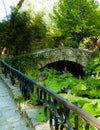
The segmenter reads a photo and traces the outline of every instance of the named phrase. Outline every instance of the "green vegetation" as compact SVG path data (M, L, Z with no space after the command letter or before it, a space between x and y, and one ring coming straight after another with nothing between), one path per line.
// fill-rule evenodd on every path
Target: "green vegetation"
M18 12L14 20L15 20L14 24L12 29L9 28L11 28L9 20L8 21L4 21L1 23L0 24L0 41L2 49L5 47L7 48L9 56L10 55L18 55L27 53L36 51L42 49L43 47L46 48L50 46L48 45L47 44L48 38L46 34L48 32L47 29L45 21L43 19L43 13L34 14L34 15L32 18L30 11L32 10L27 10L29 11Z
M91 38L95 36L96 37L98 36L100 32L99 32L98 28L100 28L100 24L97 23L100 21L100 11L99 4L94 0L69 0L61 0L57 3L56 3L53 9L53 15L51 15L52 21L53 23L54 21L53 27L54 25L54 30L58 30L56 32L60 38L61 37L63 43L66 44L66 38L68 42L69 40L76 41L79 45L84 38L91 37Z
M84 110L93 115L97 117L99 117L99 111L100 101L99 103L100 95L99 91L100 85L100 65L99 50L95 51L93 59L88 65L88 66L84 68L85 74L84 78L83 79L74 77L71 73L65 72L61 72L54 69L53 68L51 69L43 68L45 69L40 71L35 68L33 68L33 63L32 61L36 60L34 56L33 58L32 55L25 55L22 57L19 56L11 58L12 61L8 62L10 63L14 66L21 71L22 71L27 74L30 78L37 80L38 75L43 71L47 73L48 74L47 79L38 81L39 81L39 83L46 87L46 88L51 90L58 94L67 100L75 104ZM32 96L35 94L31 95L30 103L35 105L38 104L36 97ZM41 117L43 116L43 108L41 108L40 113L42 114ZM38 120L44 121L44 117L40 119ZM90 104L91 109L88 109L88 107ZM38 119L38 114L37 117L36 119Z
M86 74L88 75L92 75L94 77L95 76L96 77L100 77L100 57L96 57L93 61L91 61L85 69Z
M44 71L48 73L48 78L46 80L40 81L40 85L41 84L46 87L46 88L51 90L58 94L62 97L71 102L75 104L90 114L99 118L100 116L100 109L99 111L100 104L100 100L99 102L100 96L99 90L100 88L100 69L97 68L100 66L99 60L95 60L99 58L95 57L93 61L91 61L89 65L85 68L86 75L84 79L78 79L72 75L73 74L67 72L67 73L57 71L54 69L49 69L45 68ZM40 72L41 71L36 71L36 73L34 71L34 74L29 72L27 73L29 76L30 77L36 79L36 78ZM33 98L30 99L33 104L34 101L34 95ZM43 108L41 108L40 113L43 112ZM44 121L44 117L40 119L42 120L40 121ZM91 66L95 64L95 67L93 67ZM35 73L35 76L32 75L34 75ZM35 105L36 103L35 101ZM36 119L38 119L37 117ZM37 116L38 118L38 115ZM36 99L35 100L36 101Z
M21 0L21 3L15 7L12 7L12 12L8 19L0 22L0 51L1 53L4 48L6 48L6 53L9 55L18 55L37 51L41 49L47 48L51 48L68 46L76 48L82 45L88 48L89 45L90 49L92 45L94 49L96 39L99 37L100 31L100 7L98 3L94 0L82 0L84 1L76 0L61 0L55 4L53 10L53 14L50 14L51 22L52 23L48 22L48 23L44 20L44 16L45 12L41 12L35 13L32 7L28 4L26 10L21 10L22 5L24 1L25 0ZM87 43L86 44L86 39L89 39ZM93 45L90 44L92 43Z
M19 96L16 100L17 104L20 104L26 101L25 100L22 96Z
M44 17L44 13L42 12L35 13L31 8L30 5L27 10L20 10L16 12L16 10L14 13L14 9L16 8L12 9L12 14L10 18L11 19L5 20L4 19L1 23L0 21L0 51L1 53L4 47L7 49L7 54L10 55L19 55L23 54L37 51L44 48L52 48L54 46L52 40L51 36L50 36L48 28L46 23L43 18Z
M25 54L37 51L41 49L47 48L62 47L67 46L71 47L76 48L81 44L88 47L91 41L95 47L95 41L100 35L100 7L96 0L61 0L55 4L53 10L53 14L50 14L51 20L52 23L48 24L43 20L44 12L34 13L33 9L29 5L29 9L23 11L18 9L22 6L22 4L18 7L12 9L12 13L9 19L0 22L0 52L2 52L3 48L7 48L7 54L11 56L20 55L17 57L13 57L11 61L8 58L8 62L14 67L25 73L33 79L37 79L37 75L41 72L32 67L33 61L37 62L37 58L29 55L24 55L21 58L21 54ZM45 70L48 74L48 78L45 80L40 82L41 84L50 89L64 98L80 107L84 110L93 115L100 118L100 100L99 102L100 96L99 90L100 84L100 50L98 50L98 54L95 53L95 57L84 70L86 75L85 75L84 79L79 79L75 78L72 74L64 72L60 72L53 69L49 69L45 68ZM43 114L43 109L42 107L39 113L36 117L39 121L45 121ZM33 104L38 104L36 99L32 94L29 102ZM18 102L23 100L21 97L18 100ZM39 118L41 114L41 119Z

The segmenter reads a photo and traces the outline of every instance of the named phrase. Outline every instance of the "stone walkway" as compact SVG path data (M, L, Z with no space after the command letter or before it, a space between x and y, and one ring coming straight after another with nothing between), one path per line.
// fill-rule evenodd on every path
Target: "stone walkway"
M23 120L20 114L16 109L16 106L13 100L10 96L7 89L4 84L2 80L0 78L0 130L29 130L31 129L27 127L27 122L26 124L25 120Z

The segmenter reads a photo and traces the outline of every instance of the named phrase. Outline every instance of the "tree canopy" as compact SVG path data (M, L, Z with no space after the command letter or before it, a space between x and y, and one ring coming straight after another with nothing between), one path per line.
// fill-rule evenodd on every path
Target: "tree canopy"
M2 49L5 47L9 50L9 54L13 55L17 55L21 54L28 53L39 50L44 48L49 46L48 45L46 41L48 40L47 33L47 29L45 21L43 19L43 13L37 13L31 12L31 9L23 11L22 11L20 11L16 12L16 16L15 14L13 18L12 16L11 19L5 20L0 23L0 42ZM34 15L31 14L34 13Z
M66 39L70 39L77 42L79 44L84 38L88 37L99 36L100 34L100 10L98 2L97 2L94 0L59 0L59 2L55 4L54 8L53 9L52 21L54 22L61 35L62 39L64 39L64 42L66 42Z
M100 34L100 8L98 2L95 1L97 0L60 0L55 4L53 9L53 13L51 16L52 20L52 24L50 23L48 27L47 25L43 18L44 16L43 12L41 12L37 13L33 12L33 8L27 8L27 10L20 10L21 7L24 1L25 0L20 0L16 7L14 7L13 6L11 15L7 20L3 20L0 24L0 50L1 50L6 47L9 51L9 54L14 55L18 55L20 54L32 52L40 50L40 49L57 47L61 46L65 46L78 47L81 41L85 38L90 38L93 40L94 37L98 37Z

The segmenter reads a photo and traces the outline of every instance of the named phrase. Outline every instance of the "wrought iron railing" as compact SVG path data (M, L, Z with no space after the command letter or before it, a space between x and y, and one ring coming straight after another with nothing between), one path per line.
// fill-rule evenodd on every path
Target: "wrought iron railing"
M25 99L29 99L31 94L35 95L38 100L45 106L44 109L44 113L46 117L50 122L50 129L53 130L100 130L100 120L99 120L85 112L78 107L64 99L52 91L46 88L35 81L31 79L27 76L21 72L8 65L7 63L0 59L1 67L3 67L4 72L5 76L10 75L10 78L13 86L15 84L16 78L19 82L19 86L23 96L24 96Z

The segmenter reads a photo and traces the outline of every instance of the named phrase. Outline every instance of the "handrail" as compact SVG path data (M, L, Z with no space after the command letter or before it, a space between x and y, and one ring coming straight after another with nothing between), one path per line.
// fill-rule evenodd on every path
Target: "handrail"
M64 99L52 91L39 84L39 83L34 80L33 80L26 75L12 67L5 62L6 61L0 60L1 65L4 69L4 73L6 77L8 73L10 76L13 86L15 83L16 78L19 82L19 86L24 97L26 99L30 98L30 94L34 94L40 102L44 104L45 106L44 111L44 115L45 113L46 118L49 118L50 122L50 126L51 130L64 130L62 129L70 130L74 130L72 129L78 130L79 125L80 125L78 122L78 118L80 118L81 117L84 123L81 124L82 125L84 124L84 128L85 130L89 130L89 126L92 125L95 129L100 130L100 120L99 120L91 115L87 113L78 107ZM74 116L72 115L74 118L74 122L75 120L74 127L72 123L71 125L70 118L70 113L74 113ZM49 110L50 116L48 117L47 110Z

